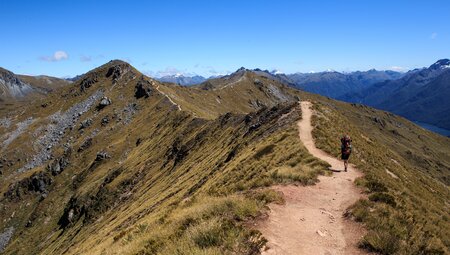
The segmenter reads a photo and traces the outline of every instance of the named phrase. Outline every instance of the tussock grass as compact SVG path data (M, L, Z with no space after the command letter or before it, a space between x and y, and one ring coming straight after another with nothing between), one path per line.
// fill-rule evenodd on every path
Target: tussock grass
M356 220L364 223L369 231L360 242L361 247L383 254L449 254L450 240L450 222L447 216L449 208L447 199L450 195L449 188L438 180L445 181L449 173L446 169L447 159L440 157L437 151L450 150L449 142L442 146L431 145L430 141L437 139L434 134L423 132L409 122L398 117L369 109L342 103L329 101L317 96L314 105L315 114L312 120L314 127L313 134L317 146L323 150L338 157L339 137L346 132L353 138L354 151L349 162L356 164L358 168L364 171L366 177L356 180L356 184L364 187L368 195L368 199L361 200L350 208L350 215ZM414 147L419 147L427 145L431 153L423 156L427 162L441 162L437 164L432 163L425 168L417 164L408 155L419 155L423 154ZM395 125L402 136L397 136L389 131L390 127L378 127L373 120L373 116L386 116L384 120L387 125ZM394 178L387 173L386 169L394 173L399 178ZM406 148L402 146L407 144L411 144Z
M140 224L129 233L116 238L121 244L117 251L108 254L222 254L227 253L256 254L266 241L259 232L246 228L244 224L247 220L258 216L263 206L267 203L280 199L278 194L269 190L261 190L239 195L233 195L221 197L200 196L187 200L180 205L179 209L168 215L163 219L149 225Z

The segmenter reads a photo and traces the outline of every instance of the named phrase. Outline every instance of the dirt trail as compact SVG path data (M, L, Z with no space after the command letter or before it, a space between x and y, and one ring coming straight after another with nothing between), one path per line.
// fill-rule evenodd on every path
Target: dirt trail
M334 173L331 177L320 176L317 184L313 186L277 186L273 188L283 193L286 203L282 205L273 204L269 206L270 210L268 218L262 222L258 224L258 228L268 240L267 249L261 254L312 254L316 255L323 254L329 255L334 254L366 254L357 248L357 243L365 232L361 226L343 217L345 210L362 196L361 192L354 186L353 181L362 174L350 164L347 172L336 172L344 168L343 163L337 159L316 148L311 133L312 129L311 122L312 111L310 102L301 102L302 120L298 123L300 139L311 154L329 163Z

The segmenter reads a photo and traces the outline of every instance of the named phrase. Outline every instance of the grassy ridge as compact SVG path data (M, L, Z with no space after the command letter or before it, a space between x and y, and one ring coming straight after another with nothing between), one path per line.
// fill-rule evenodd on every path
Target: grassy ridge
M44 99L36 100L16 111L0 111L2 117L9 116L13 124L8 127L0 127L1 135L14 132L15 124L32 116L34 122L6 148L2 148L2 156L8 159L8 166L0 177L0 190L4 195L0 202L0 231L12 226L16 229L5 254L255 254L266 241L247 225L264 210L266 203L280 200L279 195L265 188L278 183L313 184L328 165L310 155L299 140L297 126L301 113L295 102L298 97L317 101L314 133L318 146L336 156L339 150L338 138L345 129L354 139L355 150L352 159L367 175L357 183L366 187L369 199L356 204L351 213L356 219L365 222L370 230L363 242L364 246L383 253L448 252L448 218L443 216L448 208L444 198L448 197L449 164L449 142L390 114L341 103L291 89L269 78L260 77L248 71L224 80L218 79L209 87L182 88L168 84L162 84L145 77L123 61L113 61L90 72L73 84L56 91ZM62 113L99 91L112 100L112 104L102 109L96 107L98 102L78 119L73 128L66 129L59 145L52 148L51 160L42 165L21 174L16 171L28 161L36 150L29 143L45 132L50 121L47 117L58 111ZM53 174L48 167L51 163L63 159L70 162L61 173ZM149 97L137 98L135 92L140 83ZM45 192L36 186L36 178L46 183ZM81 122L92 119L91 125L80 129ZM107 157L98 157L98 152L106 152ZM64 143L69 145L72 153L67 153Z
M34 115L33 130L46 123L45 115L57 110L65 111L73 104L87 97L89 93L101 88L114 104L101 110L91 109L79 122L91 117L93 124L81 131L77 128L70 131L63 140L72 137L72 153L68 159L70 163L62 174L53 177L44 198L36 191L27 191L18 198L20 202L11 202L6 198L2 201L6 206L0 208L0 214L6 218L14 212L14 217L0 223L0 228L14 224L17 234L4 252L8 254L28 254L32 253L53 254L148 254L156 253L171 254L215 254L229 253L254 254L264 242L259 233L246 228L246 222L257 216L268 202L279 200L277 194L261 189L276 183L298 182L305 184L312 184L327 165L310 156L299 140L296 124L301 115L296 103L264 108L257 112L246 114L225 114L210 120L195 117L188 112L180 111L163 95L154 90L152 96L147 99L133 100L135 84L140 76L131 69L122 80L112 84L102 73L90 73L97 76L97 82L84 93L70 86L61 92L68 98L62 102L54 94L51 104ZM18 180L25 180L35 173L48 171L45 165L20 175L11 170L10 174ZM23 150L24 141L32 137L32 133L26 132L10 145L12 149ZM125 115L120 111L134 101L136 110L128 124L124 122ZM96 162L96 153L106 151L110 157ZM2 178L4 192L16 180ZM64 149L56 147L53 155L55 159L62 157ZM88 137L92 137L91 145L80 151ZM111 121L103 127L101 120L108 115ZM6 155L14 155L14 150L8 150ZM101 71L106 72L109 67L101 67ZM236 107L236 112L245 111Z

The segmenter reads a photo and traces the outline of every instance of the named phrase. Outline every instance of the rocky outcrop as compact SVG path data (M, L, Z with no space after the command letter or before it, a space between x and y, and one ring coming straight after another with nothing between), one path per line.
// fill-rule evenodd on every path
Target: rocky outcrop
M130 190L134 188L136 184L140 181L142 172L136 173L132 178L123 180L115 189L110 189L106 186L119 176L123 170L121 167L108 174L98 188L96 193L89 195L84 195L79 197L73 196L66 205L63 215L59 219L58 224L62 230L71 226L79 220L83 218L83 223L90 223L109 210L129 198Z
M80 85L80 89L82 92L87 91L85 90L91 87L91 86L97 82L98 82L98 77L97 73L89 73L91 74L87 74L86 77L81 80Z
M92 120L93 119L89 118L85 120L80 123L79 131L80 130L84 129L92 125Z
M54 160L47 166L47 170L54 176L59 175L70 163L69 159L72 151L70 148L67 148L64 153L60 158Z
M94 139L90 138L87 138L80 146L77 151L80 152L84 151L85 150L91 146L92 144L92 140Z
M96 157L95 162L100 162L106 159L112 158L111 157L107 152L103 151L102 151L98 153L97 153Z
M110 119L108 115L106 115L106 116L102 118L101 123L102 126L106 126L110 121Z
M108 70L106 74L106 77L111 78L113 82L114 84L126 74L132 70L131 66L127 63L120 61L116 60L111 62L113 64Z
M150 82L146 80L144 80L143 75L140 80L137 83L135 87L135 98L139 99L140 98L145 97L143 98L147 98L151 95L152 91L152 86Z
M53 182L51 176L48 172L41 171L33 174L31 176L10 185L7 191L3 196L10 201L19 201L26 195L34 193L40 194L44 199L47 195L49 187Z

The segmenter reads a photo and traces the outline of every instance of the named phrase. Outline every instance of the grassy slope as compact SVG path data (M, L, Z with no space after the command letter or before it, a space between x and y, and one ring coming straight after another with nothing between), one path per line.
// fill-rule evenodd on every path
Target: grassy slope
M404 119L388 113L357 105L353 105L330 100L317 96L305 94L305 97L316 102L315 109L318 114L313 119L313 124L315 128L313 132L318 147L332 154L337 156L339 152L339 138L344 132L349 134L353 139L354 151L350 161L356 164L358 168L364 171L365 177L357 182L366 188L369 195L368 200L362 200L352 207L351 213L356 220L364 222L369 231L360 244L364 247L385 254L448 254L450 245L450 232L449 205L448 200L450 193L448 188L450 159L450 143L449 139L424 130Z
M71 82L66 80L54 77L48 76L37 76L21 75L17 75L19 79L28 84L32 85L33 87L41 89L49 92L71 84Z
M314 132L319 147L337 156L341 131L346 129L354 139L355 151L351 158L367 175L358 183L368 188L370 200L362 201L353 207L352 213L356 219L364 222L370 231L363 241L364 246L385 253L397 253L401 254L445 251L449 248L448 231L448 190L449 160L449 140L420 129L401 118L368 108L357 107L290 89L269 79L245 73L246 78L230 86L230 80L215 80L208 92L198 87L183 88L146 79L153 86L152 95L148 98L134 99L134 87L142 75L132 68L115 82L105 75L110 67L122 62L113 62L94 70L99 80L83 93L78 92L81 80L43 100L37 100L23 110L7 113L15 123L33 115L36 120L24 134L18 137L2 155L14 161L13 166L4 170L0 180L0 192L4 193L9 185L45 169L46 165L21 174L15 172L33 152L28 141L35 139L30 131L49 122L46 117L58 110L63 112L75 103L84 100L95 91L102 90L114 103L100 111L92 108L77 121L75 128L89 116L94 123L83 131L73 130L64 135L63 144L72 136L70 163L63 173L52 178L48 196L42 199L38 192L24 193L19 201L9 202L3 198L0 208L0 231L9 226L16 228L13 240L7 248L6 254L55 253L80 254L218 254L229 253L254 254L265 241L259 234L246 227L246 222L257 216L266 203L279 200L278 195L263 188L275 183L294 182L311 184L326 166L306 152L298 137L296 122L300 116L298 109L289 104L270 109L281 100L271 93L270 84L277 86L284 94L291 94L288 101L295 101L295 96L320 102L317 109L321 114L313 120L317 126ZM76 209L73 220L62 229L58 222L71 209ZM98 151L106 150L112 157L92 166ZM88 136L93 136L92 146L81 152L76 151ZM123 111L132 103L136 104L136 111L125 124L127 113ZM157 87L183 108L181 112L165 96L157 91ZM54 157L59 158L64 150L60 146L55 148ZM104 126L99 123L107 115L111 122ZM13 131L14 125L7 129L0 129L1 134ZM255 84L255 79L262 80L262 84ZM48 103L48 107L42 108L42 103Z
M236 113L248 112L257 110L263 106L269 107L285 101L297 101L290 93L291 89L284 85L272 79L265 77L256 75L255 73L248 71L242 71L233 75L228 79L216 79L206 82L212 87L209 87L204 84L196 86L188 87L167 83L161 84L160 89L169 96L184 109L189 111L202 118L211 119L217 118L220 114L224 114L229 112ZM280 98L278 94L271 91L272 87L276 87L278 92L286 98ZM254 83L259 80L262 83Z
M10 254L22 254L39 253L46 254L77 253L105 254L188 253L214 254L231 252L249 254L257 252L264 241L258 233L244 227L247 220L257 216L266 203L280 199L272 192L259 189L275 183L286 182L312 183L327 165L309 155L299 140L295 124L301 114L293 103L273 108L261 109L258 113L245 114L250 108L240 109L238 104L233 110L234 114L226 114L216 118L198 119L188 112L180 111L163 95L157 92L156 86L161 84L153 83L152 95L148 98L134 99L134 86L140 78L140 74L132 68L114 83L105 74L115 62L99 68L89 75L97 74L98 81L81 94L78 86L81 81L54 94L42 101L38 100L23 112L15 112L13 122L22 121L32 115L35 120L25 132L15 140L2 152L3 156L13 160L14 164L5 170L0 180L2 194L10 185L26 178L37 172L47 172L46 164L21 174L15 172L34 153L28 142L34 139L33 132L49 122L47 116L57 111L64 112L75 103L85 100L95 91L102 90L113 102L103 110L91 109L78 120L73 130L67 130L61 144L68 142L73 151L69 158L70 164L61 174L51 177L53 183L48 186L49 193L45 198L37 192L22 190L21 196L12 201L7 197L2 198L0 230L10 226L15 226L15 234L5 253ZM127 124L120 120L126 117L123 111L131 103L136 103L136 112ZM112 158L94 164L94 160L98 151L107 151ZM93 136L92 146L83 151L76 151L89 136ZM90 117L94 123L82 131L77 130L80 122ZM55 147L53 155L57 160L64 153L61 145ZM66 219L71 208L73 216L69 223L61 225L61 219ZM104 126L99 123L107 115L111 122ZM42 102L47 102L48 106L41 108ZM187 109L186 104L181 104L182 109ZM15 126L11 126L6 132L10 132Z

